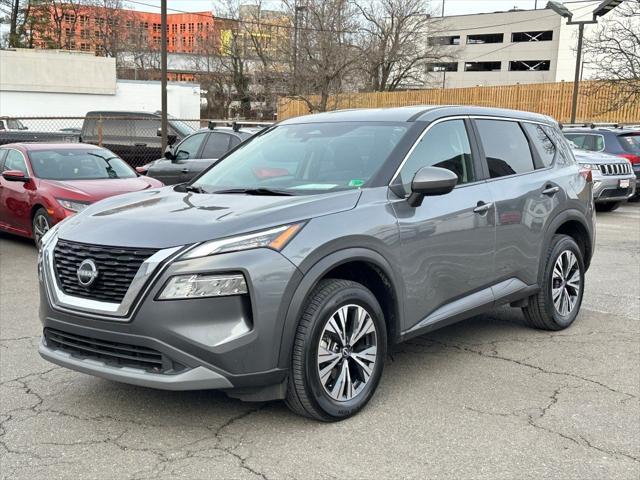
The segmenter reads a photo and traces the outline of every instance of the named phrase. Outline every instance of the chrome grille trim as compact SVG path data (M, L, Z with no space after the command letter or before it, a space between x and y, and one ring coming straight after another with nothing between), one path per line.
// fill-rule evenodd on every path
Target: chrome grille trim
M612 163L610 164L600 164L599 168L603 175L624 175L632 173L632 168L630 164L626 163Z

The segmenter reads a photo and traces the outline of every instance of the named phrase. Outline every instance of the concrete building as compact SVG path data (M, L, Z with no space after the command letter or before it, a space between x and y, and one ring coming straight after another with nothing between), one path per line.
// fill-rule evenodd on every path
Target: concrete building
M427 82L430 87L444 86L448 88L507 84L573 81L575 69L575 54L577 27L566 25L566 20L550 9L518 10L481 14L450 16L443 19L443 32L427 38L428 45L442 45L451 56L451 60L427 64ZM581 3L575 10L576 19L592 12L592 5ZM588 78L588 63L585 62L584 79ZM589 35L589 27L584 31Z
M160 82L117 80L115 62L113 58L97 57L92 54L54 50L17 49L13 50L0 50L0 116L83 116L90 110L118 110L154 112L160 110L161 104ZM176 83L170 82L168 86L168 113L179 118L200 119L200 85L193 83Z

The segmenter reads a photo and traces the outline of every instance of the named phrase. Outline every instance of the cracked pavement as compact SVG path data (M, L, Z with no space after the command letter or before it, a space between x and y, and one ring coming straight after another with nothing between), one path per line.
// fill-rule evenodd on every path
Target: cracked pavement
M292 415L281 402L257 404L239 402L214 391L176 392L158 391L111 382L57 367L42 360L36 351L41 328L37 316L35 251L29 242L0 234L0 478L5 479L205 479L409 478L502 479L636 479L640 476L640 206L637 202L598 217L597 251L589 271L582 313L570 329L551 333L524 328L519 310L504 308L426 335L394 348L386 364L382 382L370 405L356 417L340 423L322 424Z

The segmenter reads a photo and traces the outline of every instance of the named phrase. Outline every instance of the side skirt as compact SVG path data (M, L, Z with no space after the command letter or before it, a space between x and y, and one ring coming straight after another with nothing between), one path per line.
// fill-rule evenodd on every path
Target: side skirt
M540 288L537 284L528 285L518 279L512 278L476 292L442 306L410 329L401 334L400 342L439 329L493 309L498 306L505 304L512 304L519 307L525 305L528 298L538 292Z

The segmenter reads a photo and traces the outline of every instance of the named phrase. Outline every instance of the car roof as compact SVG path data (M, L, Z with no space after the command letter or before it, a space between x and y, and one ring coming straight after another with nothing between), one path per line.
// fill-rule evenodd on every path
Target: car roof
M637 134L638 130L630 128L597 127L593 128L587 127L572 127L568 128L564 128L562 133L576 133L593 134L597 134L608 133L616 135L621 135L633 133Z
M452 105L415 105L402 107L384 108L339 110L297 117L281 121L280 125L303 123L347 122L351 121L356 122L362 121L371 122L429 122L438 118L455 115L473 115L492 116L536 121L556 126L556 121L548 116L535 113L508 109L474 106Z
M79 149L104 150L103 148L95 145L83 143L38 143L32 142L34 143L23 142L25 143L16 143L1 145L0 148L20 148L26 151L33 151L57 149Z

